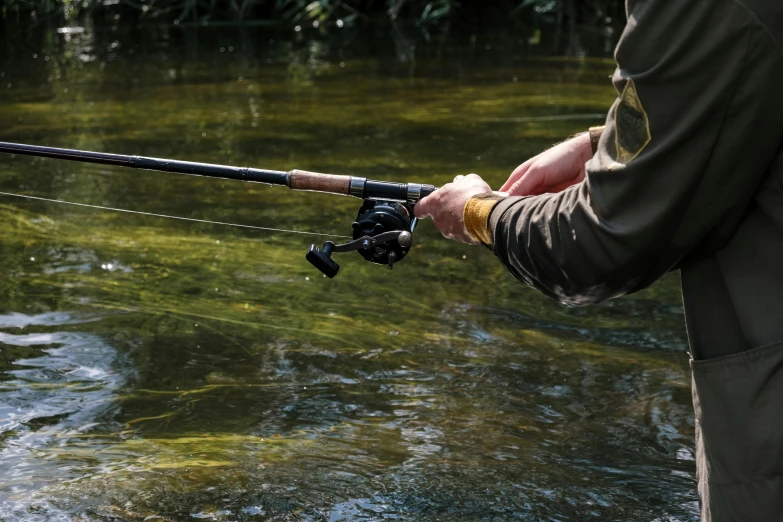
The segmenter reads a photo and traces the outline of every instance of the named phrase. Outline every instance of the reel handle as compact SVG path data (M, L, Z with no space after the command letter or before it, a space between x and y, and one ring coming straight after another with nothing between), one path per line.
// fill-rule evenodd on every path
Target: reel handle
M306 255L306 259L327 277L332 278L337 274L340 268L338 264L331 258L331 254L335 246L332 241L326 241L322 250L318 248L315 244L312 243Z

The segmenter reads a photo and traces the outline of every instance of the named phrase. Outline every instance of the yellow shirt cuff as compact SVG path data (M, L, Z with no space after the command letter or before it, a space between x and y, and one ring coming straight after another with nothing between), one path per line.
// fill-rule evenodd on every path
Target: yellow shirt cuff
M600 140L602 134L606 126L599 126L597 127L593 127L589 128L589 134L592 151L594 155L597 151L598 144Z
M463 211L463 218L466 229L470 236L475 240L484 244L489 245L493 245L493 240L489 224L489 218L493 209L498 202L505 198L492 193L474 195L466 204Z

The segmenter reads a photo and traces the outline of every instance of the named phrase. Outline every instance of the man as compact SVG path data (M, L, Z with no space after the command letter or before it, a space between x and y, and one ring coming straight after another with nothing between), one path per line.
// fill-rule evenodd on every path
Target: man
M609 111L605 126L562 143L519 166L497 194L477 175L460 176L416 205L418 217L431 217L443 234L461 242L490 244L498 258L517 279L564 303L584 305L631 293L648 286L670 270L680 269L690 345L696 427L697 474L703 522L783 520L783 1L774 0L627 0L628 23L615 51L618 66L612 79L619 96Z

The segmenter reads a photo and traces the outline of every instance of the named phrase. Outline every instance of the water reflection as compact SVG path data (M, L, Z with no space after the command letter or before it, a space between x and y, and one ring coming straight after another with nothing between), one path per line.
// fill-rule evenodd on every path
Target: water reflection
M46 496L39 495L48 486L85 476L78 461L70 465L52 458L57 449L92 432L110 429L117 424L112 419L117 410L114 395L134 373L127 360L95 335L78 332L46 331L55 328L83 324L85 319L64 312L30 316L18 313L0 316L0 344L3 360L0 369L0 474L3 478L0 488L0 516L17 519L34 514L43 519L56 513ZM13 334L6 329L39 330L35 333ZM90 464L95 460L89 457L84 464ZM94 316L86 320L99 320Z
M0 441L0 516L79 519L336 520L696 520L690 393L677 280L671 276L644 293L598 307L579 309L560 306L515 284L488 252L443 241L431 226L420 226L411 255L391 272L348 255L340 260L344 270L334 281L319 276L303 258L311 238L277 231L245 230L8 198L0 200L0 258L6 277L0 279L0 400L4 433ZM3 59L2 71L13 86L0 92L6 140L285 169L295 167L439 184L470 168L498 185L524 157L591 124L611 101L611 59L547 59L478 35L473 43L383 41L371 49L356 42L294 40L258 30L132 29L84 23L85 32L33 40L38 60ZM1 157L0 186L5 191L203 219L335 234L347 233L358 205L347 198L296 194L283 189L33 159Z

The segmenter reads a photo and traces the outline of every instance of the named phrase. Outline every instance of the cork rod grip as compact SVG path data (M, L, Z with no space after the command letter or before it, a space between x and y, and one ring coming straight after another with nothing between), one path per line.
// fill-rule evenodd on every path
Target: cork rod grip
M288 173L288 186L294 190L299 190L323 192L347 195L350 193L350 176L317 173L300 170L293 170Z

